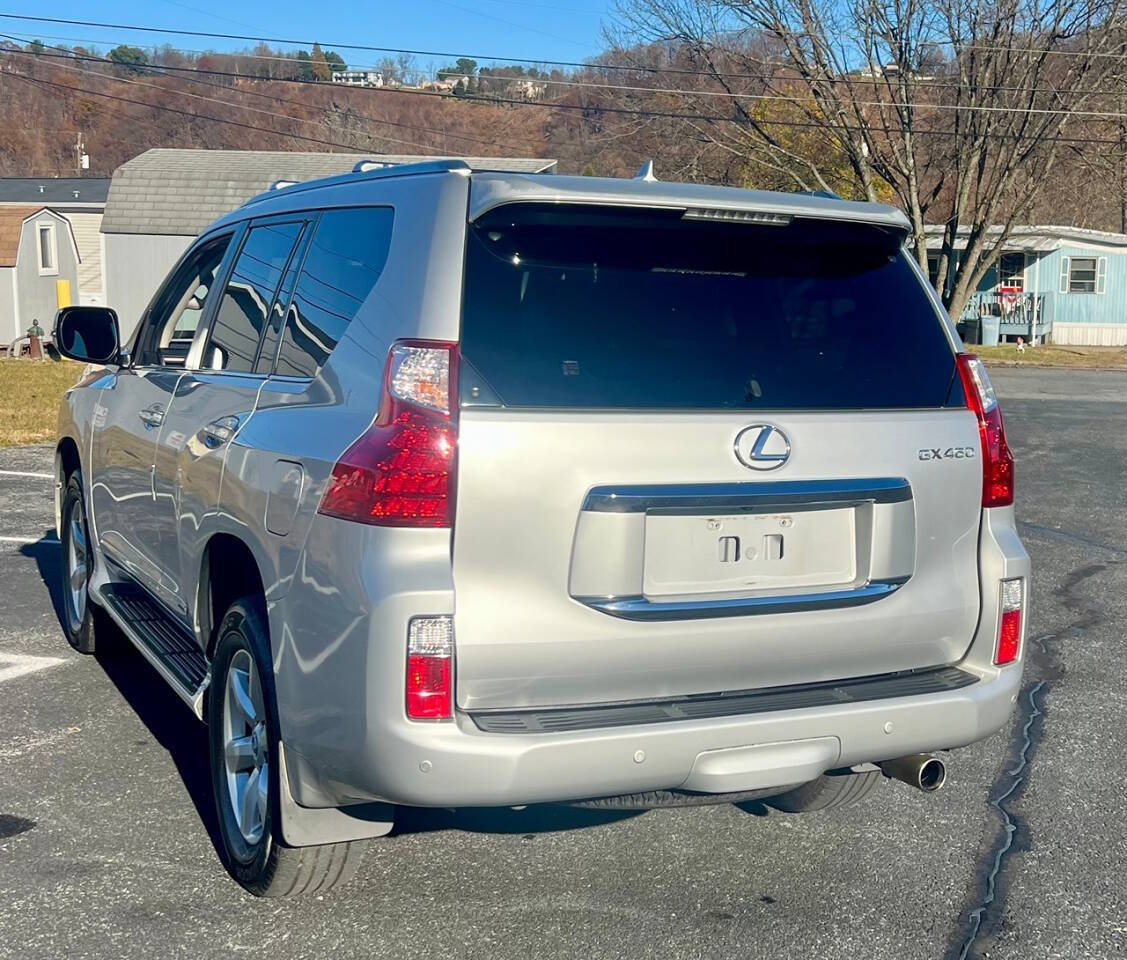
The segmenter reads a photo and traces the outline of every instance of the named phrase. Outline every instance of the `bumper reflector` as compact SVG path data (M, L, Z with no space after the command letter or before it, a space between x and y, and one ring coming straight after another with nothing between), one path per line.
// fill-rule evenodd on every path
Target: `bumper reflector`
M1024 578L1002 580L1001 589L1001 616L996 646L995 663L1001 665L1014 662L1019 657L1022 625L1022 614L1024 603Z
M443 720L452 718L452 681L453 629L452 618L448 616L416 617L409 622L406 688L406 707L408 718L418 720Z

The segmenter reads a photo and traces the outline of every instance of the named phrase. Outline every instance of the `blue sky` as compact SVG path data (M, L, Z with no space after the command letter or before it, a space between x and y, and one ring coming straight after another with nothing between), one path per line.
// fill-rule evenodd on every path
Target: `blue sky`
M614 0L375 0L352 2L341 0L295 3L272 0L242 0L238 4L216 0L155 0L145 3L127 0L55 0L49 5L18 0L3 5L3 13L132 24L320 41L326 48L341 42L535 60L581 60L601 50L600 27ZM7 20L0 20L0 32L69 45L83 42L104 48L124 43L147 46L165 42L186 49L233 49L247 45L236 42ZM379 54L341 51L347 61L358 66L374 62ZM431 61L420 57L420 67Z

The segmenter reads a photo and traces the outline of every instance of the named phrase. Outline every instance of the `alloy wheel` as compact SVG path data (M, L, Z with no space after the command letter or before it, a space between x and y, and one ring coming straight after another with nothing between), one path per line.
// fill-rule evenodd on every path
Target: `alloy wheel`
M269 770L266 716L261 681L253 659L247 650L238 650L230 660L225 687L223 714L223 737L228 798L235 822L244 840L250 845L257 844L263 835L268 801Z

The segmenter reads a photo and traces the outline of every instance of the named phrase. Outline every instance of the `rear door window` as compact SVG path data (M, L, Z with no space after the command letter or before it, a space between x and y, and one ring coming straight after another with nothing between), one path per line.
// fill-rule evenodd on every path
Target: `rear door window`
M685 218L684 211L517 204L497 208L471 226L468 236L461 347L463 400L475 404L544 407L747 409L935 408L945 405L954 375L953 350L920 279L901 248L902 236L870 225L796 219L782 225Z
M203 369L250 372L254 370L260 340L277 290L303 225L300 221L262 224L251 228L234 264L214 321L202 363Z
M383 270L389 254L394 210L388 207L329 209L321 215L309 245L286 316L275 373L283 376L310 377L316 375L368 297Z

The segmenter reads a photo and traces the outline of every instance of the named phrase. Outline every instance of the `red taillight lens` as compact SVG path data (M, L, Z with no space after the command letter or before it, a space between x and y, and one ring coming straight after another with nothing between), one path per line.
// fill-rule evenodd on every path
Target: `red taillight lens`
M1014 502L1014 462L1007 443L1001 412L995 393L982 363L976 356L960 353L956 358L968 408L975 412L978 419L983 463L983 486L982 507L1008 506Z
M448 527L452 525L455 458L457 441L456 420L457 354L455 344L431 341L399 341L392 346L386 366L379 414L373 424L347 449L335 466L318 511L323 514L379 526Z
M996 646L995 663L1001 665L1011 663L1017 660L1020 650L1022 622L1022 613L1024 602L1024 580L1019 578L1001 581L1001 615Z
M436 720L451 719L453 715L452 677L453 633L452 620L449 616L413 617L409 624L406 688L406 710L408 718L416 720Z

